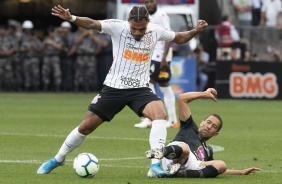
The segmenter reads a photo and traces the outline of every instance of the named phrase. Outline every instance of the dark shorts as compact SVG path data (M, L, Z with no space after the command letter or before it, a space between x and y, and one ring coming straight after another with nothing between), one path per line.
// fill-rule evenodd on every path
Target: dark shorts
M151 91L151 89L146 87L142 88L126 89L119 89L113 88L106 86L104 86L102 90L95 96L88 108L88 110L94 113L100 117L103 121L111 121L115 115L123 109L126 105L130 107L139 117L143 116L142 112L147 104L152 101L161 100L161 98L159 97Z
M154 81L159 82L169 82L169 81L171 77L170 62L168 62L169 67L165 70L160 70L160 62L158 62L153 60L151 61L150 74L150 79L151 77Z

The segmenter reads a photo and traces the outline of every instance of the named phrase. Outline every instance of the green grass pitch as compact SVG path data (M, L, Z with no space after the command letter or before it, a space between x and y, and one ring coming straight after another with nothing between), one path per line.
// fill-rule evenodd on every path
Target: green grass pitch
M224 160L230 169L241 169L254 166L262 169L262 171L245 176L233 176L221 175L214 179L151 179L146 176L150 163L145 157L144 152L150 148L148 140L150 129L137 129L132 126L140 120L129 108L125 108L110 122L106 122L87 138L83 144L69 155L65 166L57 168L47 175L37 175L36 171L41 164L55 155L70 131L80 123L88 106L95 94L69 93L54 94L50 93L34 93L30 94L18 93L0 93L0 184L7 184L48 184L68 184L85 183L106 184L110 183L117 184L137 184L152 183L163 184L183 183L236 184L255 184L282 183L282 101L255 100L220 100L216 103L209 100L197 100L190 104L194 119L198 124L207 114L216 113L222 116L224 125L219 135L208 142L210 144L223 147L224 151L214 152L214 158ZM83 152L91 152L99 159L100 165L99 173L91 179L84 179L77 176L72 169L72 162L76 155ZM173 138L178 130L168 129L167 143Z

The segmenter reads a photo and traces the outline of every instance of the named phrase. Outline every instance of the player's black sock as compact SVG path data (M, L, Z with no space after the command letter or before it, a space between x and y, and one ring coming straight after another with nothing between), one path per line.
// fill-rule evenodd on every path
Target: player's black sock
M217 170L214 166L210 165L202 169L198 170L191 170L179 171L176 175L176 177L187 178L214 178L218 175L218 171Z
M174 159L180 157L183 152L183 150L180 146L176 145L170 145L172 146L168 146L163 148L164 150L163 149L164 153L164 157L166 157L168 159Z

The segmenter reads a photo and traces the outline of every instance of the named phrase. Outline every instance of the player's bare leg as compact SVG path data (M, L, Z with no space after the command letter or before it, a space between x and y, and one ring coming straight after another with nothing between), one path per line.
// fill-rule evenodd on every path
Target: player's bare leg
M81 124L72 131L68 136L65 141L62 145L59 151L55 157L46 162L41 165L37 171L37 174L47 174L57 167L63 165L66 157L67 155L82 144L85 139L87 135L94 131L97 127L103 123L102 119L100 118L92 112L88 111L85 115L84 119Z

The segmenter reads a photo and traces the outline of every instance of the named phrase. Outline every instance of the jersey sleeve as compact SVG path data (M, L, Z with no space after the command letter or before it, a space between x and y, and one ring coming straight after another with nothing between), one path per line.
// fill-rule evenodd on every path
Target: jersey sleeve
M111 35L115 35L114 34L119 32L123 26L123 21L115 19L105 19L107 20L102 20L100 21L101 25L101 31L98 32L103 33L113 36Z
M159 41L163 41L170 42L175 38L175 32L163 27L160 27L161 31L161 35Z

